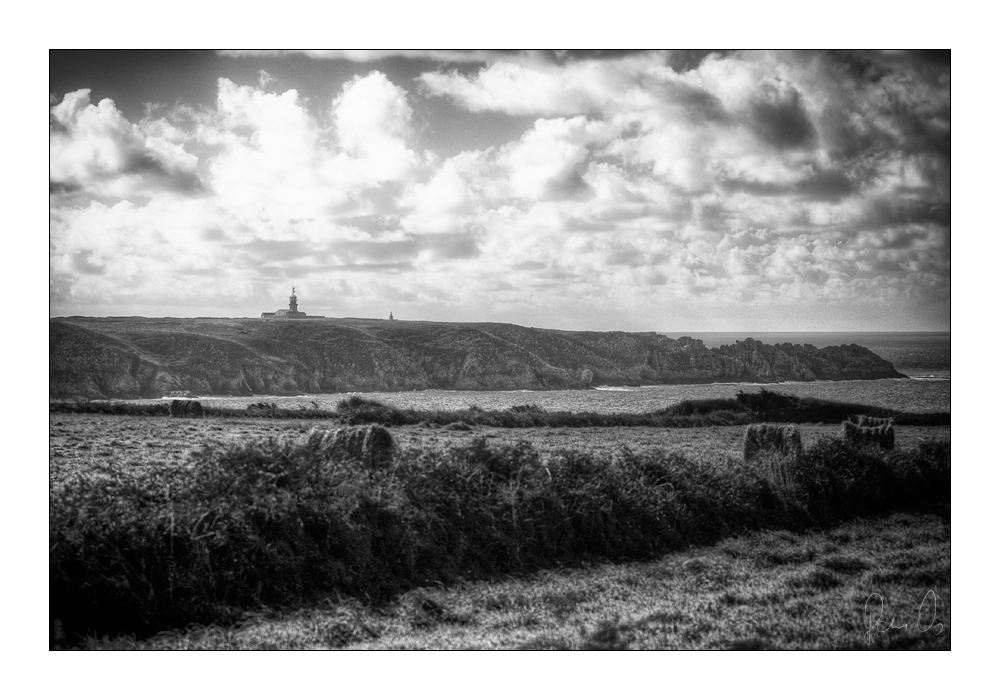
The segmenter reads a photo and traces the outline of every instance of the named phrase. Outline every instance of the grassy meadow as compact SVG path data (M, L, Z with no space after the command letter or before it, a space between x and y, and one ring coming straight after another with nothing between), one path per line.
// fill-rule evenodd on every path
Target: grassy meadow
M180 465L203 444L214 441L237 444L270 438L291 438L305 435L314 427L336 428L341 424L334 420L299 419L275 420L265 418L173 419L166 416L134 416L52 413L49 420L50 477L55 478L75 470L88 470L109 464L120 470L133 471L152 466ZM741 460L745 425L684 428L612 427L500 429L470 425L468 430L444 426L407 425L392 428L392 433L401 448L439 448L466 445L480 436L496 444L511 445L527 440L545 455L569 449L611 456L625 448L638 452L663 450L680 454L691 459L723 465L732 460ZM904 426L895 426L897 448L914 450L924 439L950 440L950 426ZM803 424L799 426L805 444L813 444L823 437L834 438L840 434L840 425Z
M419 588L403 593L388 605L370 606L353 599L331 599L305 609L257 612L233 627L212 625L162 633L144 641L128 636L84 639L83 647L94 649L194 650L342 649L431 650L603 650L928 649L950 649L950 523L940 516L897 514L877 519L859 519L843 525L800 533L776 530L729 538L714 546L693 548L651 561L622 564L603 563L542 571L524 576Z
M877 592L889 608L916 611L930 589L937 600L937 619L946 629L950 586L950 428L941 418L897 426L895 451L856 449L839 441L839 424L801 421L803 452L743 463L743 424L730 424L731 406L702 404L661 413L697 419L682 427L606 424L587 427L542 418L534 406L503 412L531 416L534 423L510 427L441 417L391 426L396 449L390 468L373 470L324 448L325 432L357 421L346 405L337 416L249 415L246 410L203 418L171 418L154 411L53 409L50 415L50 623L54 648L948 648L951 633L908 635L883 629L867 645L858 641L865 597ZM803 419L842 409L811 405ZM394 410L361 402L361 412Z

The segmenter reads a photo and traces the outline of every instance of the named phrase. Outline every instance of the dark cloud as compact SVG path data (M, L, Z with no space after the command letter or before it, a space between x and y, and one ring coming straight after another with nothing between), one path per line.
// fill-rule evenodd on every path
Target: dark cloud
M820 119L825 145L835 158L849 158L880 153L933 154L946 159L950 158L950 53L892 52L830 52L823 55L830 80L826 107Z
M872 51L846 50L834 50L825 53L826 60L837 72L848 76L854 80L863 82L876 83L888 73L888 68L884 65L878 52Z
M91 275L103 275L106 270L105 266L96 264L90 261L95 252L91 249L82 249L72 253L72 259L75 269L82 274Z
M706 57L714 53L724 57L732 53L732 50L725 50L718 49L714 50L675 50L669 51L666 62L668 66L678 73L682 73L699 67Z
M625 243L615 243L605 259L605 263L609 265L624 266L632 268L636 268L660 264L666 260L666 256L659 254L653 255L635 246Z
M866 202L863 214L856 223L859 228L877 228L893 226L904 224L937 224L950 228L950 202L936 202L920 200L904 200L883 198L872 199Z
M827 283L831 276L829 273L821 269L815 268L804 268L798 270L798 274L803 280L812 285L821 286Z
M725 229L729 213L724 204L717 202L705 202L700 204L695 211L695 217L697 225L704 230L709 231L717 231Z
M760 197L795 196L808 200L825 201L838 201L855 192L855 187L847 176L835 170L822 170L809 178L790 184L767 183L743 179L730 179L719 181L723 192L741 192Z
M138 190L149 189L166 190L186 195L206 195L207 189L196 171L196 165L187 159L173 160L170 154L164 155L149 147L142 131L126 120L111 100L105 99L93 106L90 102L90 89L83 89L66 95L61 103L50 108L50 171L63 188L100 192L102 186L126 176L136 177L141 184Z
M67 127L63 124L50 112L49 117L49 121L50 133L55 133L63 135L68 135L69 131Z
M798 192L810 199L825 201L837 201L853 193L856 189L850 179L842 173L835 170L822 170L811 178L802 182L798 186Z
M903 250L911 248L917 243L925 241L928 233L924 230L905 230L907 231L894 230L877 242L875 247L885 250Z
M256 240L236 247L248 256L248 264L254 266L283 263L308 258L318 261L318 269L378 269L410 264L421 253L430 253L432 258L438 260L458 260L475 258L482 252L474 238L465 234L442 233L438 234L424 234L403 240L392 240L340 241L320 246L299 240L285 241Z
M646 53L646 50L626 49L618 50L540 50L528 52L533 56L559 64L576 61L593 60L617 60L628 56ZM523 52L511 52L513 57Z
M869 279L882 276L900 276L905 272L905 268L901 262L896 260L865 260L860 263L857 276L864 279Z
M169 167L156 155L148 151L142 150L131 150L126 155L124 164L120 173L145 177L166 189L180 194L195 195L205 194L207 189L196 171Z
M700 88L678 81L671 81L661 86L660 90L666 100L671 104L682 109L688 118L696 122L728 123L732 121L718 97ZM655 86L647 86L651 90L656 89Z
M55 195L70 194L80 191L82 188L79 183L69 182L50 181L49 186L49 195Z
M586 171L587 164L583 163L557 177L551 179L547 182L544 195L546 199L555 200L582 200L589 199L593 193L593 188L582 178L582 173Z
M778 148L785 149L803 147L808 145L815 139L815 130L804 107L800 92L789 84L780 81L772 82L768 81L763 83L750 108L751 127L755 134L768 143Z

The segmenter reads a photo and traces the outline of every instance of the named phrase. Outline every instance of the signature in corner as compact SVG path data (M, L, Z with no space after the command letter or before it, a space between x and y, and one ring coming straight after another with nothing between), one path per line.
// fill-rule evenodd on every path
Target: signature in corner
M895 629L908 629L910 623L896 624L894 617L887 622L884 621L884 602L882 596L878 594L871 594L865 603L864 616L867 630L864 636L865 645L871 646L874 634L888 632ZM930 632L935 635L940 635L944 629L943 623L936 622L937 606L937 594L931 589L925 595L918 608L915 623L915 629L920 632ZM927 623L923 626L923 621L929 619Z

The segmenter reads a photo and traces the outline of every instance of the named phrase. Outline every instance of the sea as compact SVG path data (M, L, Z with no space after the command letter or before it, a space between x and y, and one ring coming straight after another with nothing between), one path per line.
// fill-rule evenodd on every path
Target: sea
M878 406L905 411L942 412L951 410L951 332L841 333L779 333L669 332L663 334L674 339L684 336L700 339L709 347L717 347L750 337L768 344L786 343L811 344L819 348L855 344L868 348L891 363L908 378L847 381L785 382L776 384L720 383L692 385L660 385L625 387L597 386L595 390L507 391L468 391L430 390L399 392L365 392L363 396L402 408L437 410L459 410L474 406L487 410L502 410L515 405L534 404L548 410L640 413L659 409L686 399L734 397L738 391L753 392L763 388L782 393ZM260 401L272 401L283 406L309 405L313 402L323 408L332 408L350 393L313 395L293 397L199 397L203 401L218 401L237 406Z

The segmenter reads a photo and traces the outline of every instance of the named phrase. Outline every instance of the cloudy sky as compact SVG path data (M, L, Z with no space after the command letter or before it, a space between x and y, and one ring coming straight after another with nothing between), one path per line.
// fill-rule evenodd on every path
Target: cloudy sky
M736 52L719 50L636 52L50 52L50 315L251 316L285 307L292 285L298 289L300 309L312 314L459 321L496 321L551 328L682 331L949 330L951 291L951 98L949 54L894 52Z

